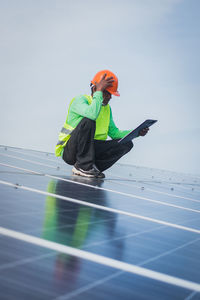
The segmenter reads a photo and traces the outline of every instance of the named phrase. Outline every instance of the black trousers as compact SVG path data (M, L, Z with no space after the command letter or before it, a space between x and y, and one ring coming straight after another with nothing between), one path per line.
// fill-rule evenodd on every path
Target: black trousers
M107 140L109 141L95 140L94 138L96 126L96 122L92 120L84 117L73 131L69 140L66 145L64 149L63 155L63 159L67 164L73 165L76 163L77 166L85 170L90 170L94 163L100 171L104 171L110 167L124 155L132 149L133 145L131 141L124 144L119 144L117 140Z

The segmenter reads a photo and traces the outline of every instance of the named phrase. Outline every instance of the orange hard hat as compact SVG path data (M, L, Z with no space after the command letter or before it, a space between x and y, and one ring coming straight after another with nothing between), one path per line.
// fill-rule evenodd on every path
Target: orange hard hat
M113 81L114 80L111 86L108 86L106 89L108 92L116 96L120 96L119 92L117 91L118 85L118 79L116 75L112 72L108 70L104 70L100 71L96 74L91 82L94 86L96 82L97 83L100 82L100 81L105 73L106 73L106 77L105 78L109 77L113 77Z

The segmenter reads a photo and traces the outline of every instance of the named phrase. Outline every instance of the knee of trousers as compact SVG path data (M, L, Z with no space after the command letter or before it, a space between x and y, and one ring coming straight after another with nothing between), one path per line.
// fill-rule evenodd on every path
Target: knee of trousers
M126 144L124 144L126 151L127 152L128 152L132 149L134 145L132 141L127 142Z
M85 126L83 127L87 126L88 127L95 127L96 125L96 121L85 117L81 120L81 124Z

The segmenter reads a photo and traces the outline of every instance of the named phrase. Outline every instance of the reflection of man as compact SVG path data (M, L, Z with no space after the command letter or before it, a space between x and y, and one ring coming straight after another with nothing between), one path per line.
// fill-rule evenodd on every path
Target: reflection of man
M55 195L55 197L51 196L47 196L46 198L42 237L47 240L75 248L82 249L94 246L98 246L98 244L111 243L112 239L117 238L117 242L111 247L107 247L108 256L112 255L116 259L122 260L124 245L124 239L119 239L119 234L116 230L118 215L105 211L66 201L56 198L57 194L70 197L74 192L73 188L74 184L60 180L58 181L52 180L48 182L47 192ZM70 291L73 283L79 278L81 270L80 265L83 261L79 258L74 256L58 253L57 252L55 262L55 275L59 282L63 281L66 289ZM107 206L107 194L104 190L94 189L93 199L101 199L102 206ZM84 185L77 185L76 194L77 199L84 201L85 189ZM72 181L84 183L88 178L74 177ZM96 186L100 186L103 182L95 179L91 182Z
M89 177L95 177L104 178L105 176L102 172L110 167L124 155L131 150L134 144L130 141L121 145L116 141L122 138L131 131L127 130L119 130L113 121L111 109L109 105L112 95L119 96L118 87L118 80L115 74L107 70L104 70L97 73L91 82L91 96L87 95L83 95L73 98L70 104L66 121L59 135L59 140L55 149L56 156L62 156L63 160L67 163L74 166L72 170L74 174ZM148 132L148 127L139 133L143 136ZM112 140L106 141L108 135Z
M45 239L52 240L59 243L66 243L71 246L79 248L84 242L87 235L88 227L90 220L92 208L88 207L83 207L79 205L74 205L52 196L46 196L46 213L43 226L43 236ZM62 181L55 181L53 180L49 182L47 189L49 193L56 194L58 189L61 194L63 192L62 187L66 188L66 183ZM76 207L72 210L71 207ZM70 213L67 213L69 209ZM79 228L81 223L81 229Z
M89 226L93 208L81 206L80 205L67 202L52 196L47 196L45 206L45 216L43 226L43 232L42 237L47 240L70 246L76 248L82 248L86 240L88 233ZM70 287L72 284L72 282L76 280L79 273L80 263L80 259L74 256L68 255L59 252L56 256L55 275L57 279L66 281L70 283L68 287L70 291ZM66 188L66 182L60 181L51 180L48 184L47 191L52 194L57 194L58 191L62 193Z

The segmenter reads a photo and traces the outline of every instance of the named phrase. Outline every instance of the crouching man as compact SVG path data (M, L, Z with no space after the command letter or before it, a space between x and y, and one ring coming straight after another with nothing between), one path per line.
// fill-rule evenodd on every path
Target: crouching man
M118 79L115 74L108 70L104 70L97 73L91 82L91 95L81 95L72 99L68 110L68 114L64 125L59 134L59 140L56 146L55 151L56 156L61 156L66 163L73 166L72 170L73 174L88 177L104 178L106 176L102 172L110 167L133 148L133 143L130 141L124 144L118 143L118 139L122 138L132 130L119 130L116 126L113 120L111 108L109 104L113 94L115 96L120 96L118 90ZM144 136L148 131L148 127L140 132L140 135ZM108 135L112 140L107 140Z

